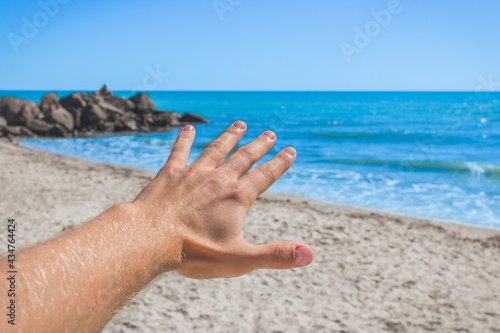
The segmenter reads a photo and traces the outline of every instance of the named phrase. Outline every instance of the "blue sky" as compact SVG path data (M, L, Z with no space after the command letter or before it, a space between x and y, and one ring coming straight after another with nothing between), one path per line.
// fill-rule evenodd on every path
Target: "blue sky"
M491 75L500 82L500 1L490 0L463 1L391 0L338 0L222 0L116 1L42 0L38 1L3 1L0 8L0 89L5 90L95 90L105 83L113 90L197 90L424 90L474 90L478 83L478 77ZM379 21L372 15L379 12Z

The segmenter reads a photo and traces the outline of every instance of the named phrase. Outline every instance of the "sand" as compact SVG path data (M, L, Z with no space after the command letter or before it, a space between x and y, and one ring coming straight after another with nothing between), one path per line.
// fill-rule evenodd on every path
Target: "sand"
M258 243L285 240L294 240L308 244L316 251L316 260L306 268L283 271L256 271L242 277L213 280L191 280L173 273L166 274L153 282L113 318L103 332L371 332L500 332L500 235L498 231L322 203L303 198L267 193L257 200L246 219L244 233L248 241ZM146 171L104 164L98 164L21 147L0 141L0 208L2 219L15 218L18 224L17 243L24 248L56 236L89 220L111 205L131 200L155 174ZM6 231L0 233L0 248L6 249Z

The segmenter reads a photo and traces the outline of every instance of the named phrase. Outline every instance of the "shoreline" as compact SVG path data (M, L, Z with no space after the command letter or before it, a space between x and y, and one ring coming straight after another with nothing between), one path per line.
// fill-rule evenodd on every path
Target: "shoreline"
M462 221L454 220L449 220L430 217L411 215L397 212L375 209L377 208L363 207L349 204L345 204L315 199L302 195L271 192L265 192L268 193L275 194L284 196L295 197L334 206L340 207L344 209L353 208L353 209L366 211L372 213L389 214L401 217L402 218L412 218L432 221L438 224L448 224L457 225L465 227L477 228L491 230L500 232L500 228L478 225ZM129 135L163 133L162 131L147 133L140 133L129 131L130 132L116 133L112 132L99 135L84 137L76 137L79 138L89 138L110 137L124 135ZM5 142L26 149L32 149L63 157L74 158L67 156L49 152L40 149L25 147L20 145L20 142L25 139L29 139L29 137L24 137L15 143L6 138L0 137L0 143ZM149 170L133 167L113 164L109 163L95 162L84 160L86 159L76 158L92 163L111 165L119 167L128 168L153 174L154 175L156 173ZM49 137L40 139L66 139L68 138ZM182 126L172 128L167 131L168 132L181 128Z
M442 221L363 209L311 200L300 196L266 193L253 204L245 221L243 232L248 242L257 244L283 240L294 240L310 245L316 252L316 260L305 268L281 271L259 270L238 278L209 280L191 280L170 272L155 280L112 319L102 332L179 331L201 332L268 331L334 332L383 331L392 332L415 331L497 331L500 326L500 231ZM81 225L113 204L129 201L154 177L154 173L135 168L90 162L11 144L0 140L0 162L2 166L0 177L4 190L0 198L0 209L6 218L15 218L18 225L16 242L20 249L37 244ZM0 233L0 246L6 248L6 233Z
M443 225L447 227L452 228L456 225L460 228L473 229L482 229L496 232L500 232L500 228L486 226L473 224L466 222L454 220L449 220L429 217L412 215L392 211L380 210L375 208L363 207L349 204L345 204L333 202L326 201L310 198L306 196L300 195L288 194L273 192L268 192L266 193L275 194L281 196L298 198L331 206L346 210L350 209L360 211L365 211L366 213L377 214L385 214L389 215L403 219L410 219L421 220L424 222L429 222L434 223L438 225Z

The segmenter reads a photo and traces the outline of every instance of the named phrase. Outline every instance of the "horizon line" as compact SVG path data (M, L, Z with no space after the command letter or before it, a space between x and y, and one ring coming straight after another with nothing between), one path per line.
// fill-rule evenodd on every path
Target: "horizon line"
M235 92L243 92L274 93L278 92L283 93L291 92L300 93L325 93L332 92L330 93L343 92L354 92L358 93L362 92L369 93L446 93L473 93L476 91L468 90L146 90L142 91L138 90L125 90L118 89L109 91L114 92L136 92L138 93L143 92L147 93L154 92L226 92L230 93ZM42 92L92 92L100 90L84 89L0 89L3 92L17 92L21 91ZM490 93L500 93L500 91L490 91Z

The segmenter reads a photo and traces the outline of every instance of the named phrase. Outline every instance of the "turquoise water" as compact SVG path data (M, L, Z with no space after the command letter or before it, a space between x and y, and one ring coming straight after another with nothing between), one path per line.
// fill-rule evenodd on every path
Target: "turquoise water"
M288 145L294 146L298 152L297 160L290 170L270 190L275 192L297 194L320 200L419 216L451 220L470 224L500 228L500 93L484 93L478 97L475 93L375 92L149 92L159 109L197 112L210 120L210 125L197 125L197 136L190 161L195 159L206 145L235 120L242 119L248 124L248 131L241 143L247 143L264 130L271 129L277 133L278 141L273 154ZM95 161L125 165L157 171L165 161L177 134L177 130L170 133L131 135L86 139L27 139L22 141L22 145ZM1 95L13 95L38 101L45 92L0 92ZM116 92L128 98L133 92ZM60 97L68 92L59 92ZM264 160L270 159L271 153Z

